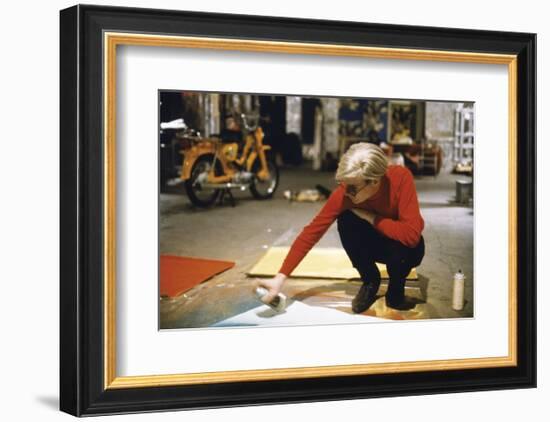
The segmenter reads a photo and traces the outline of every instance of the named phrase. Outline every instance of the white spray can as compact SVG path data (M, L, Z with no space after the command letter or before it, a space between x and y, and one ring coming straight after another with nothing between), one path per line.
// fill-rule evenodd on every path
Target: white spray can
M270 307L277 312L281 312L285 309L286 305L286 296L280 292L271 302L267 303L262 301L262 302ZM260 301L268 293L267 289L258 286L255 290L256 295Z
M454 274L453 282L452 303L452 309L459 311L463 309L464 305L464 297L465 281L465 277L460 268L457 273Z

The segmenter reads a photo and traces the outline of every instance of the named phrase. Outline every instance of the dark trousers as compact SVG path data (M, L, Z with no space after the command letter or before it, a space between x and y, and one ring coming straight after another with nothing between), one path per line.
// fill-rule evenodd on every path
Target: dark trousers
M425 249L423 236L416 247L410 248L395 240L389 238L380 233L367 221L359 217L350 210L346 210L338 216L337 223L338 230L342 244L353 265L358 271L364 283L373 283L379 287L380 281L380 274L375 262L386 263L389 280L388 290L385 299L391 303L402 303L404 296L405 280L411 269L419 265L424 257Z

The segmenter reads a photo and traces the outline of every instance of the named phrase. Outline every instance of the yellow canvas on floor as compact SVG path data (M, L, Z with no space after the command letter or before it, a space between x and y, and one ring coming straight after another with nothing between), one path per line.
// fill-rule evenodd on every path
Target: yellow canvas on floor
M291 274L292 277L307 278L352 279L360 279L359 274L352 264L343 248L320 248L314 247L309 252ZM274 276L280 268L290 248L288 247L271 247L252 269L247 274L251 276ZM387 279L388 276L385 264L377 263L382 279ZM418 276L415 268L413 268L407 277L407 280L417 280Z

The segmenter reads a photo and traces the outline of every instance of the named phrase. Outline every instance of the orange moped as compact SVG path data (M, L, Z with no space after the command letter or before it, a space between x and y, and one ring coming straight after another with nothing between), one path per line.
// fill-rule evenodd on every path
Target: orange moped
M161 130L174 130L176 138L180 145L180 152L183 156L183 164L179 176L180 181L184 182L187 195L193 204L200 207L207 207L213 204L222 192L229 192L233 189L249 190L256 199L267 199L273 196L279 184L279 170L273 158L268 153L272 147L263 144L264 134L259 122L259 117L241 114L241 118L244 128L244 134L242 142L215 137L203 138L200 133L189 128L182 118L161 124Z

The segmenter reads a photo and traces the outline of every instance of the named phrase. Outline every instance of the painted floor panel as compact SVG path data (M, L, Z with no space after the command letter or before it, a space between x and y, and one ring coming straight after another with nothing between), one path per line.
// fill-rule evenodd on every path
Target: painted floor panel
M310 277L314 278L337 279L360 279L359 274L352 264L344 249L336 247L332 248L328 247L313 247L296 268L292 271L292 277L299 278L306 278ZM278 271L288 252L290 247L275 246L268 249L252 269L248 271L248 275L253 276L274 276ZM388 275L385 264L377 263L377 266L383 279L387 279ZM415 267L413 268L406 279L414 280L418 279Z

